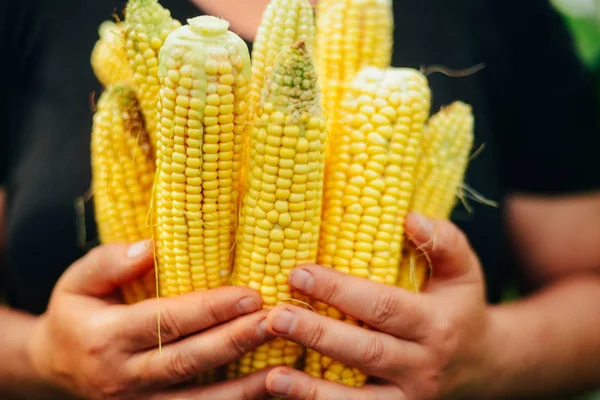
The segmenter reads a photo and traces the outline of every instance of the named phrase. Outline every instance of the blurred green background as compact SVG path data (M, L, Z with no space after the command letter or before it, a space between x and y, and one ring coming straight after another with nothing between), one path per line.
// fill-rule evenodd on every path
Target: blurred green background
M563 15L564 19L572 34L575 46L582 60L596 78L596 85L600 92L600 0L550 0L557 10ZM509 301L518 297L518 292L515 287L508 287L506 294L506 300ZM586 396L575 398L572 400L600 400L600 391Z
M573 35L578 50L585 64L597 74L600 64L600 0L550 0L553 4L562 14Z
M600 0L552 0L553 4L562 14L573 35L576 46L583 61L594 74L596 77L596 84L600 91ZM595 394L577 400L600 400L600 391Z

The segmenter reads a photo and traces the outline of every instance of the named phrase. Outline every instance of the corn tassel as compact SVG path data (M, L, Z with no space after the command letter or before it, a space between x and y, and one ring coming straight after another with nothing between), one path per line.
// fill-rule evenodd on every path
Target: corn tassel
M430 92L426 78L418 71L407 69L381 69L368 67L362 70L350 85L342 103L341 114L341 131L334 135L328 156L329 166L325 177L323 215L317 263L334 268L339 271L386 284L396 285L403 241L404 222L415 188L415 176L424 125L429 115L430 103ZM313 376L356 386L363 385L367 377L358 369L345 366L308 348L305 371ZM318 302L314 306L321 314L343 320L351 324L360 324L355 319L341 315L338 310Z
M430 119L424 131L422 152L417 171L417 189L410 209L425 216L440 219L448 219L456 203L458 192L468 165L469 153L473 144L474 119L471 107L463 102L457 101L442 109ZM423 288L427 278L428 266L428 261L423 253L418 251L412 246L406 246L403 250L404 254L401 266L398 286L418 292Z
M232 284L247 286L261 292L265 309L296 298L288 284L289 271L299 264L316 262L322 202L323 179L326 143L325 122L321 108L316 73L311 57L302 41L282 51L278 57L265 85L262 98L258 105L250 136L250 151L247 182L249 190L243 195ZM302 355L302 346L278 338L247 354L229 367L229 378L235 378L274 365L295 365Z
M125 50L125 46L122 35L122 25L108 20L102 23L99 28L99 37L92 51L91 58L91 66L96 76L102 85L106 87L118 83L133 84L133 75L127 60Z
M157 0L128 0L124 19L126 54L130 67L133 72L134 81L148 131L152 140L153 147L157 145L157 124L159 120L159 114L157 106L157 101L160 84L158 74L159 61L158 54L167 36L173 31L181 26L180 22L172 18L169 10L163 8Z
M110 87L100 96L93 122L91 144L92 182L93 197L100 240L102 244L121 242L129 243L151 238L151 229L146 223L146 218L149 208L154 177L154 160L149 139L134 90L127 86L118 84ZM155 296L155 275L153 270L140 280L123 287L122 291L126 302L131 303Z
M188 20L188 24L170 34L160 52L160 66L159 73L161 84L159 99L160 114L157 182L155 188L152 217L155 222L154 236L161 296L175 296L192 291L218 287L228 282L231 272L238 199L239 163L235 163L236 152L241 151L236 138L242 135L247 122L249 83L251 75L249 51L243 40L228 30L229 22L210 16L201 16Z

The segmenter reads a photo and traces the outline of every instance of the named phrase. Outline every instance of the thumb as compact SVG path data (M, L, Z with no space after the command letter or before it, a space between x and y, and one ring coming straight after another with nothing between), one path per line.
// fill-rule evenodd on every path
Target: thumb
M479 262L465 234L454 224L449 221L430 218L414 213L408 213L406 220L406 234L418 249L425 254L430 262L433 271L432 275L434 280L447 280L464 277L469 278L476 278L479 273Z
M99 297L110 295L121 286L143 276L153 267L153 254L151 241L145 240L130 245L124 244L117 244L103 245L95 248L68 268L57 284L57 290L78 294Z

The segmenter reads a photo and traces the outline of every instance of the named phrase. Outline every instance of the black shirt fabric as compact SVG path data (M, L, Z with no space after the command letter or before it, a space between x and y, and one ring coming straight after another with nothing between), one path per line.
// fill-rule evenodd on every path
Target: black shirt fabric
M467 234L484 267L490 303L498 301L504 284L511 274L514 264L503 230L503 200L509 193L522 192L548 195L584 192L600 189L600 177L596 155L600 147L600 135L596 115L599 110L592 79L577 58L572 41L559 16L545 0L410 0L394 2L395 24L394 66L419 68L438 64L459 71L484 62L485 69L466 77L451 77L438 73L429 75L433 96L432 113L455 100L461 100L473 105L476 120L475 147L485 146L469 165L465 183L488 199L499 202L498 208L470 200L471 212L459 204L452 218ZM81 200L90 186L90 134L94 92L96 99L102 88L93 75L89 60L99 24L124 6L124 1L114 0L4 0L0 5L0 50L9 73L4 74L0 134L0 180L8 189L8 220L4 267L1 280L11 305L35 313L43 313L56 280L69 265L84 254L96 240L92 204L88 200L81 212ZM201 13L189 0L162 0L163 4L182 22Z

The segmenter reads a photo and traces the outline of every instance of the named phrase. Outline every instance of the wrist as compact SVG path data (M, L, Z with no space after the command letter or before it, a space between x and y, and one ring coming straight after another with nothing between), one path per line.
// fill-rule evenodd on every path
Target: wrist
M11 328L5 329L0 334L2 345L0 352L0 359L9 359L11 363L0 364L0 398L6 399L26 397L32 399L54 398L58 391L49 379L45 378L36 364L36 359L41 349L32 346L33 339L42 322L43 318L34 316L10 309L0 308L0 320Z
M504 336L505 324L496 307L488 306L478 330L470 332L471 337L468 341L462 355L468 355L460 361L462 366L458 375L453 380L453 388L445 398L454 399L467 399L490 400L497 399L497 388L501 386L499 376L503 373L504 357L503 352L506 351Z
M24 376L25 380L31 383L32 389L32 395L36 395L40 399L53 399L59 397L66 400L74 398L60 387L55 380L48 365L47 359L52 347L46 343L46 317L43 315L36 319L32 330L27 340L24 357L27 365L27 375Z
M515 328L518 329L518 323L511 314L510 306L502 305L488 306L488 326L484 349L480 358L481 378L476 391L471 398L486 400L493 400L509 398L519 398L521 391L515 386L519 380L515 379L529 362L527 349L523 348L515 335Z

